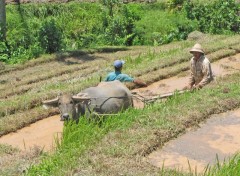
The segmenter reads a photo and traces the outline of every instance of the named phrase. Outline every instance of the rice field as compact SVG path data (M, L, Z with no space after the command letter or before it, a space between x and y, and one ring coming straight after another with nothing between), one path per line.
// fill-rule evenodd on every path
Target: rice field
M173 171L161 171L143 162L142 158L161 145L182 133L188 128L196 125L212 114L226 111L240 106L240 100L238 94L238 74L222 80L204 91L200 91L193 94L186 94L177 96L164 104L160 103L149 107L144 110L131 110L119 115L119 119L111 118L99 126L95 124L86 124L83 119L82 125L65 128L63 141L56 154L42 159L39 166L33 166L27 174L32 175L116 175L120 173L130 175L158 175L162 173L170 175L174 173L178 175L185 174ZM149 84L170 77L175 76L189 69L190 54L189 49L197 42L201 43L210 61L214 62L228 56L234 55L240 51L240 36L205 35L198 39L182 41L156 47L138 46L126 48L111 48L93 51L88 51L76 53L64 53L56 55L47 55L35 60L30 61L22 65L7 66L0 71L0 136L15 131L39 120L58 113L57 109L44 110L41 105L42 100L54 98L60 93L70 93L75 94L88 87L98 85L100 77L104 78L108 72L113 70L112 62L116 59L121 59L126 61L124 72L134 77L140 78ZM223 87L230 87L231 93L226 95L222 91ZM137 87L132 84L128 84L129 90ZM205 103L204 96L213 97ZM72 141L82 141L82 145ZM91 132L85 135L84 130ZM189 107L197 110L189 111ZM205 111L207 106L210 111ZM42 155L38 152L37 156Z

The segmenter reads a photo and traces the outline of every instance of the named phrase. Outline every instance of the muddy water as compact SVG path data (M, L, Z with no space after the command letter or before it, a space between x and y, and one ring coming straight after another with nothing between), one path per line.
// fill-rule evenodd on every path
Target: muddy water
M24 150L29 148L35 146L45 147L44 150L50 150L54 143L54 137L57 134L61 134L63 125L59 120L59 116L54 116L40 121L14 133L9 134L4 136L0 138L0 143L4 143L9 144ZM180 75L166 79L160 81L152 84L147 87L133 90L135 92L145 97L152 96L157 94L161 94L175 91L176 90L181 90L187 85L188 81L188 76L189 72L184 72L180 74ZM234 73L234 72L239 71L240 67L240 54L225 58L219 61L212 64L212 69L216 76L219 77ZM144 104L140 101L135 100L134 105L138 108L143 108Z
M223 162L224 159L228 160L230 156L234 155L235 153L240 151L240 109L237 110L217 115L213 115L206 123L199 125L202 127L195 131L191 131L180 137L167 143L163 148L156 151L150 154L147 159L149 163L157 167L162 167L164 163L165 168L173 168L185 171L189 171L189 163L193 172L196 168L198 172L203 172L205 167L209 164L210 166L217 162L216 155L219 161Z
M189 77L188 78L189 72L190 71L187 71L175 76L168 79L161 80L152 84L147 87L133 90L135 92L145 97L162 94L175 91L177 90L181 90L186 86L188 85ZM215 77L215 79L240 71L240 54L237 54L237 55L229 57L224 58L218 61L211 64L213 73Z
M60 117L57 115L39 121L27 127L21 129L16 132L12 133L10 133L0 138L0 143L3 144L8 144L13 146L22 150L28 150L35 147L39 147L45 150L45 151L49 151L54 148L55 144L55 139L60 139L63 127L63 122L60 121Z

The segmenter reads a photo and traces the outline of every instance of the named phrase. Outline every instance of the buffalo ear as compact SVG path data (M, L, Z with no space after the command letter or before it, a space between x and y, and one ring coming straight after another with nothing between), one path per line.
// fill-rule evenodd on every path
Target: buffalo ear
M49 100L42 101L43 105L44 108L47 109L50 107L58 107L58 103L59 99L57 96L57 98Z

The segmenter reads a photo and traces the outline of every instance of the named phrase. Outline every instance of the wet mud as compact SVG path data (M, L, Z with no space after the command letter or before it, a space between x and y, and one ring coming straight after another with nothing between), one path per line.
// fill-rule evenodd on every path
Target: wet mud
M184 87L188 85L189 79L188 74L189 76L189 71L186 71L176 76L166 79L161 80L152 84L147 87L132 90L137 93L144 97L150 97L156 95L163 94L176 91L179 90L183 90ZM212 69L215 81L221 77L229 75L240 71L240 54L237 54L237 55L224 58L218 61L211 64Z
M21 149L26 150L34 146L43 147L45 151L50 151L55 144L54 139L57 133L59 138L61 138L61 134L63 129L63 123L59 121L59 116L54 116L42 120L35 123L14 133L11 133L0 138L0 144L8 144ZM187 85L188 81L188 77L189 71L187 71L175 76L168 79L161 80L152 84L145 88L142 88L131 90L139 95L143 96L144 98L148 98L156 95L163 94L176 91L177 90L181 90ZM225 58L222 59L212 64L212 69L216 79L223 76L237 72L240 68L240 54ZM143 108L144 104L141 100L134 98L134 108Z
M191 166L191 172L195 171L195 169L198 173L204 172L206 167L217 163L218 162L222 163L224 160L226 161L237 152L240 151L240 132L240 108L238 110L220 114L214 115L208 119L206 123L200 125L199 129L190 131L176 139L169 142L162 148L150 154L147 159L149 163L157 167L161 167L175 169L187 172L189 172Z
M7 134L7 135L1 137L0 140L0 144L7 144L19 149L28 151L33 148L38 147L44 150L45 151L51 151L56 146L56 142L55 142L57 139L60 140L62 135L63 126L63 122L60 121L60 119L59 115L55 115L57 116L52 116L48 118L36 122L36 123L32 124L29 126L21 129L15 132Z

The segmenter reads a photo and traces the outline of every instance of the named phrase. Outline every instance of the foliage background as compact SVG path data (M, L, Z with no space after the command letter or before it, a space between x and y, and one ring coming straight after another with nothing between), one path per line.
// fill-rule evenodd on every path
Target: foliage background
M193 31L198 30L205 33L220 34L228 34L239 33L240 19L238 12L240 8L233 0L226 1L222 0L218 0L206 3L200 3L197 1L170 0L151 4L141 3L132 3L124 4L117 0L104 0L99 3L87 3L71 2L63 4L50 3L48 4L31 4L7 5L6 9L7 13L7 42L0 41L0 61L12 64L23 62L30 59L35 58L45 53L52 53L66 51L80 50L84 48L95 48L103 46L114 46L151 45L155 46L172 42L173 41L186 39L188 34Z

